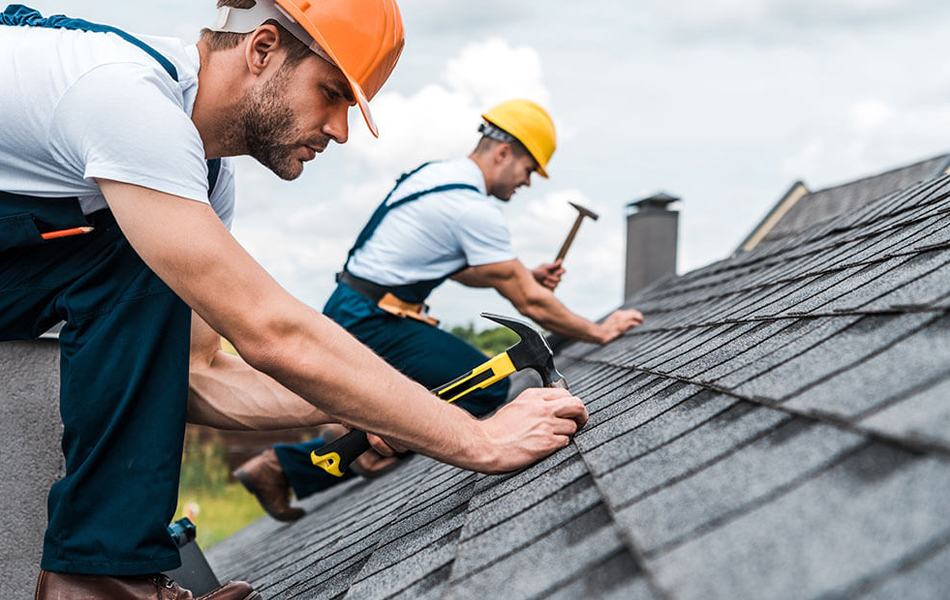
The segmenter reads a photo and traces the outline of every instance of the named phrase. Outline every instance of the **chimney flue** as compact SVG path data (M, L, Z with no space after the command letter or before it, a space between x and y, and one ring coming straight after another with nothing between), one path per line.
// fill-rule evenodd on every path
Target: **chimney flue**
M680 202L680 199L664 193L659 193L653 196L632 202L627 205L627 244L625 290L625 300L657 280L668 275L675 274L676 268L678 225L678 211L669 209L671 205Z

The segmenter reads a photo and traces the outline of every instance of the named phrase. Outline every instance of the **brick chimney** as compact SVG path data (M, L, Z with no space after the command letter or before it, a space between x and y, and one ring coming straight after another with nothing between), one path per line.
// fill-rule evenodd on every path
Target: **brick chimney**
M626 257L625 300L657 280L668 275L675 274L676 268L678 225L678 211L669 209L672 204L680 202L680 199L661 192L653 196L629 203L626 208L627 220L627 252Z

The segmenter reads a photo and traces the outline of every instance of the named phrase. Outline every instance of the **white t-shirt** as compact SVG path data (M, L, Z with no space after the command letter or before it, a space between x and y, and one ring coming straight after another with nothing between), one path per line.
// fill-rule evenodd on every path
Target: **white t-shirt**
M468 158L429 164L403 182L389 200L389 205L414 193L453 183L472 184L480 191L462 189L429 194L392 209L384 218L373 235L352 257L346 269L354 275L388 287L437 279L466 267L502 262L515 258L505 218L499 201L487 195L483 173L475 162Z
M177 83L153 57L117 35L31 27L0 26L0 141L0 191L52 199L78 196L85 214L107 207L94 178L107 178L144 187L209 204L207 170L202 141L190 117L197 92L199 61L198 49L173 38L136 36L168 59L179 71ZM234 174L232 162L225 158L210 203L223 222L230 228L234 206Z

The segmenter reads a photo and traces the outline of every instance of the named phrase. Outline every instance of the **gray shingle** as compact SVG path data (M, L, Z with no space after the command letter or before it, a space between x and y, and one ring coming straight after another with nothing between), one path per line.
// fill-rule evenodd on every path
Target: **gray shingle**
M701 381L708 382L715 381L722 373L736 369L741 357L763 342L770 339L779 331L794 324L788 321L769 321L745 324L741 335L717 348L711 349L703 355L695 357L688 363L681 366L674 371L676 375L690 379L696 378Z
M825 275L824 283L831 284L819 290L810 298L804 300L796 306L789 309L788 314L793 315L805 315L814 312L822 312L827 313L832 311L826 305L838 298L850 293L865 286L871 286L866 289L867 297L875 297L881 293L875 282L881 277L890 273L902 263L907 258L895 258L883 262L849 267L835 273Z
M857 597L861 600L933 600L939 598L945 598L950 587L950 541L945 541L943 547L936 554L930 555L921 563L906 565L897 574Z
M835 594L898 563L904 555L950 532L946 494L950 486L950 471L943 460L917 457L881 446L869 447L784 495L657 557L650 563L663 588L676 590L676 598L799 599Z
M587 467L572 446L562 454L570 458L558 464L548 464L546 469L529 469L499 486L489 487L473 501L465 526L465 537L472 537L515 517L532 507L547 500L553 495L565 488L583 479L588 474Z
M931 305L950 292L950 251L944 251L943 255L945 260L944 264L914 280L908 282L891 292L861 307L862 311L882 311L906 309L927 309Z
M700 388L686 387L663 402L652 398L648 402L654 409L647 414L631 411L624 425L612 425L622 419L618 418L600 428L604 433L594 430L591 434L578 435L575 442L594 474L599 476L631 461L657 448L673 438L702 425L708 420L736 404L735 398L705 390L696 392ZM666 404L672 405L669 409Z
M637 566L625 550L620 550L616 554L577 576L565 585L538 597L540 599L555 600L597 599L602 600L659 600Z
M629 413L632 407L638 406L646 402L649 406L652 399L664 400L684 385L678 382L655 376L651 374L636 380L638 384L635 389L630 389L633 385L626 387L619 387L603 396L590 401L587 405L590 412L590 420L578 437L583 438L602 425L607 424L619 415Z
M722 368L714 369L704 374L701 379L729 389L734 388L772 369L776 368L824 341L835 339L837 335L859 320L858 316L833 318L801 319L792 322L786 327L779 330L756 347Z
M945 379L939 383L929 386L886 408L869 416L861 422L862 426L897 437L934 443L950 448L950 387L950 379Z
M875 279L868 284L840 297L827 305L826 310L842 312L853 312L861 310L870 302L897 289L939 267L946 261L946 255L941 251L932 251L926 253L915 255L909 259L901 260L900 266Z
M731 324L702 328L702 334L698 339L699 343L689 348L682 349L676 356L668 358L657 365L655 369L663 373L676 373L679 367L704 359L714 352L735 341L747 339L749 332L758 327L759 323L744 323L740 324Z
M465 558L476 554L493 557L495 562L481 565L477 570L453 571L449 588L445 596L446 600L470 600L481 599L502 593L506 599L517 600L543 596L576 580L586 578L590 567L606 561L625 550L620 533L607 509L599 502L582 512L566 516L568 520L549 526L546 522L539 527L525 514L526 523L513 523L510 528L498 531L499 537L480 536L464 542L460 546L455 569L462 569L464 565L475 566ZM552 500L548 507L550 511L562 512L565 507ZM529 543L518 547L509 554L503 553L521 539ZM498 553L489 545L494 542L504 544Z
M839 370L861 362L878 350L887 346L933 319L933 314L904 314L895 316L869 316L863 318L850 327L839 331L833 338L829 338L757 377L735 388L735 393L748 397L767 398L774 401L781 401L802 389Z
M892 398L899 397L920 386L950 373L950 316L937 317L929 314L917 315L928 319L922 323L921 329L888 347L883 348L880 353L851 365L821 384L808 389L789 400L785 406L799 410L822 412L852 418L883 404ZM913 365L912 369L893 370L893 365Z
M726 452L707 452L717 459L707 461L684 478L628 506L617 514L621 521L648 554L666 549L715 526L719 522L751 509L771 495L818 470L864 441L863 437L833 427L811 423L802 419L786 419L778 426L749 438L751 443ZM688 471L677 462L671 462L677 471Z
M661 430L670 430L659 445L649 445L650 436L644 436L635 449L619 448L630 445L622 440L598 448L597 453L614 452L618 459L633 455L634 459L622 464L612 456L609 461L592 454L588 460L606 466L617 463L612 469L597 476L597 484L614 507L621 508L662 487L773 428L785 418L784 414L774 410L754 408L744 403L734 404L732 398L720 397L717 402L708 403L710 410L717 405L728 406L725 410L704 421L691 420L692 429L683 431L679 421L665 415L655 421Z

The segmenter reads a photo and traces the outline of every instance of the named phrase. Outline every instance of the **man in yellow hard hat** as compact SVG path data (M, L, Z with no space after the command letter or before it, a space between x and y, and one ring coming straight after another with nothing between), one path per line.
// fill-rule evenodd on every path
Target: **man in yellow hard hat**
M5 120L0 142L0 340L34 338L61 320L61 407L66 474L50 491L48 526L35 598L190 599L192 594L160 574L180 566L179 551L166 528L175 508L185 421L232 429L287 428L343 420L401 445L465 468L494 472L522 467L561 447L587 416L581 402L562 391L533 390L489 421L476 421L463 411L442 402L385 363L329 319L287 294L227 231L233 214L234 178L230 156L249 154L284 179L292 179L331 142L344 143L348 136L347 109L357 104L374 132L368 104L393 70L403 45L402 23L394 0L219 0L218 20L194 46L169 38L135 36L108 26L11 5L0 14L0 106ZM261 596L244 582L233 582L203 598L218 600L257 600ZM243 358L221 354L219 332L233 342Z
M501 103L484 114L479 143L467 158L426 164L401 177L359 235L349 254L336 288L323 311L403 373L432 389L479 365L486 358L473 346L438 328L426 312L425 300L432 290L449 278L471 287L493 287L521 313L554 332L579 340L605 344L643 321L637 310L617 310L598 324L569 311L553 294L563 272L559 263L543 264L531 272L519 261L512 250L502 208L494 199L508 201L519 187L529 185L533 172L547 178L547 166L556 146L555 128L549 114L533 101L518 99ZM288 485L300 499L339 480L311 468L310 453L328 440L320 438L301 444L275 446L237 469L236 477L255 493L273 517L289 521L302 515L304 511L289 505ZM460 400L458 404L477 417L490 413L506 400L510 384L505 380ZM373 468L371 458L363 455L363 474ZM393 460L376 460L379 469Z

